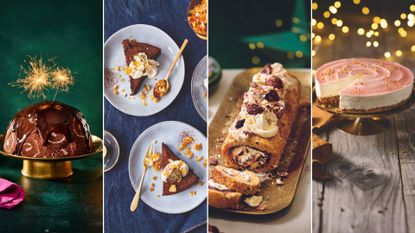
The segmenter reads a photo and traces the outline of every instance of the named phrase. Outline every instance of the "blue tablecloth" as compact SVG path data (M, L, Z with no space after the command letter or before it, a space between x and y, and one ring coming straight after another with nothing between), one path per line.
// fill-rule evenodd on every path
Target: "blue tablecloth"
M131 213L129 209L131 201L134 195L134 191L130 183L128 172L128 158L131 147L136 138L147 128L161 121L172 120L182 121L193 126L206 135L206 124L198 114L193 105L190 88L192 72L197 64L206 54L206 41L199 40L188 25L186 11L189 0L164 1L160 0L105 0L105 40L120 29L133 24L149 24L157 27L166 32L180 46L185 38L189 39L189 43L184 52L185 67L186 71L184 84L178 96L171 105L156 115L145 117L137 117L126 115L115 108L105 99L105 129L110 132L117 138L121 148L120 160L111 171L105 173L104 179L105 185L105 233L135 232L186 232L194 228L193 232L205 232L206 215L207 211L206 201L190 212L182 214L167 214L161 213L141 202L139 208L135 213Z

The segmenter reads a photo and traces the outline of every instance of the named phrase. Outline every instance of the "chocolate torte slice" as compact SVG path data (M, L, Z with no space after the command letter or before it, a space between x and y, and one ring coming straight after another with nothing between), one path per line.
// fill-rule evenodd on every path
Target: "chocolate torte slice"
M131 63L130 62L134 60L134 56L138 54L139 53L144 52L147 56L149 59L156 60L159 55L160 55L161 49L155 46L146 43L138 42L134 39L126 39L122 41L124 52L126 60L127 66ZM141 85L141 84L145 77L139 77L141 78L133 79L130 75L129 79L130 83L131 95L135 95L138 91Z
M173 182L163 182L163 195L170 195L178 193L183 191L198 183L199 182L199 178L194 174L193 170L189 168L189 171L187 175L182 178L179 182L171 183ZM166 144L162 143L162 148L161 167L163 168L167 166L170 162L171 161L180 160L171 150ZM176 192L171 192L170 189L173 184L176 188Z

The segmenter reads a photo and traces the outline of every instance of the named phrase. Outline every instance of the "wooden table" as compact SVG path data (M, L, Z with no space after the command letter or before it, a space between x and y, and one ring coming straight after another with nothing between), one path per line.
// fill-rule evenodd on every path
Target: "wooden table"
M415 232L415 149L409 145L409 137L415 133L415 105L411 108L398 114L387 117L391 124L389 128L381 134L368 136L355 136L334 128L320 134L333 144L335 158L327 167L327 171L334 178L326 181L313 181L313 233L360 232L392 232L396 233ZM392 54L401 47L404 55L400 57L393 56L390 60L397 61L413 69L413 59L415 54L406 49L415 39L414 29L408 30L408 36L404 39L394 33L393 21L402 12L406 12L410 2L382 1L372 1L370 7L371 15L366 17L356 12L362 9L357 7L353 8L345 3L335 17L341 17L350 28L350 34L341 34L339 29L333 29L328 23L322 32L313 31L320 35L336 32L336 38L333 42L326 39L320 44L313 48L318 51L313 60L313 70L326 62L347 57L367 57L384 58L384 52L389 50ZM381 44L378 48L365 48L367 38L356 35L357 27L367 28L374 15L387 18L390 25L376 40ZM320 17L318 12L313 12L317 21L321 20L328 21ZM319 1L320 7L324 10L323 2Z

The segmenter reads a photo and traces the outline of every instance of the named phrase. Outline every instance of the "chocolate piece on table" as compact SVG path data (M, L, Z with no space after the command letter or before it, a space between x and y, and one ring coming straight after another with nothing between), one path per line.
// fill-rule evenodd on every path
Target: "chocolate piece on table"
M312 158L313 162L316 162L322 164L326 164L333 156L332 144L326 141L317 135L313 133L312 136Z

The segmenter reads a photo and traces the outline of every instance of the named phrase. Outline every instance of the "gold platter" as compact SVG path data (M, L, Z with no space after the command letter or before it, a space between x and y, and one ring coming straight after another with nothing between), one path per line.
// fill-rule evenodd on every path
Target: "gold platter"
M284 158L279 169L288 170L288 177L281 186L275 184L275 179L262 183L260 194L265 197L265 210L250 209L238 210L223 209L225 211L249 215L264 215L274 213L287 208L293 201L297 188L298 183L303 167L305 158L310 153L310 102L311 96L310 71L302 71L288 70L291 75L297 77L301 84L302 89L301 102L301 107L288 141L283 157ZM215 116L209 126L209 156L215 156L220 153L221 140L226 134L228 128L235 118L239 113L242 102L242 96L248 89L253 75L258 72L261 68L253 68L240 73L234 80L230 88L226 94ZM222 162L219 158L219 165Z
M375 135L381 133L390 127L390 124L386 116L397 114L411 107L415 102L415 87L410 97L410 98L403 103L393 108L387 110L379 111L374 111L370 112L346 111L339 109L341 108L325 105L318 101L313 89L313 99L314 105L323 110L331 113L341 118L339 122L337 127L343 131L353 135Z
M103 146L102 139L97 136L92 135L93 147L93 152L86 154L77 156L54 158L36 158L23 156L7 153L2 149L3 147L4 136L2 134L0 137L0 146L1 148L0 153L4 156L16 159L23 160L23 166L21 171L22 175L32 178L39 179L61 179L66 178L73 175L72 164L72 160L83 159L103 152Z

